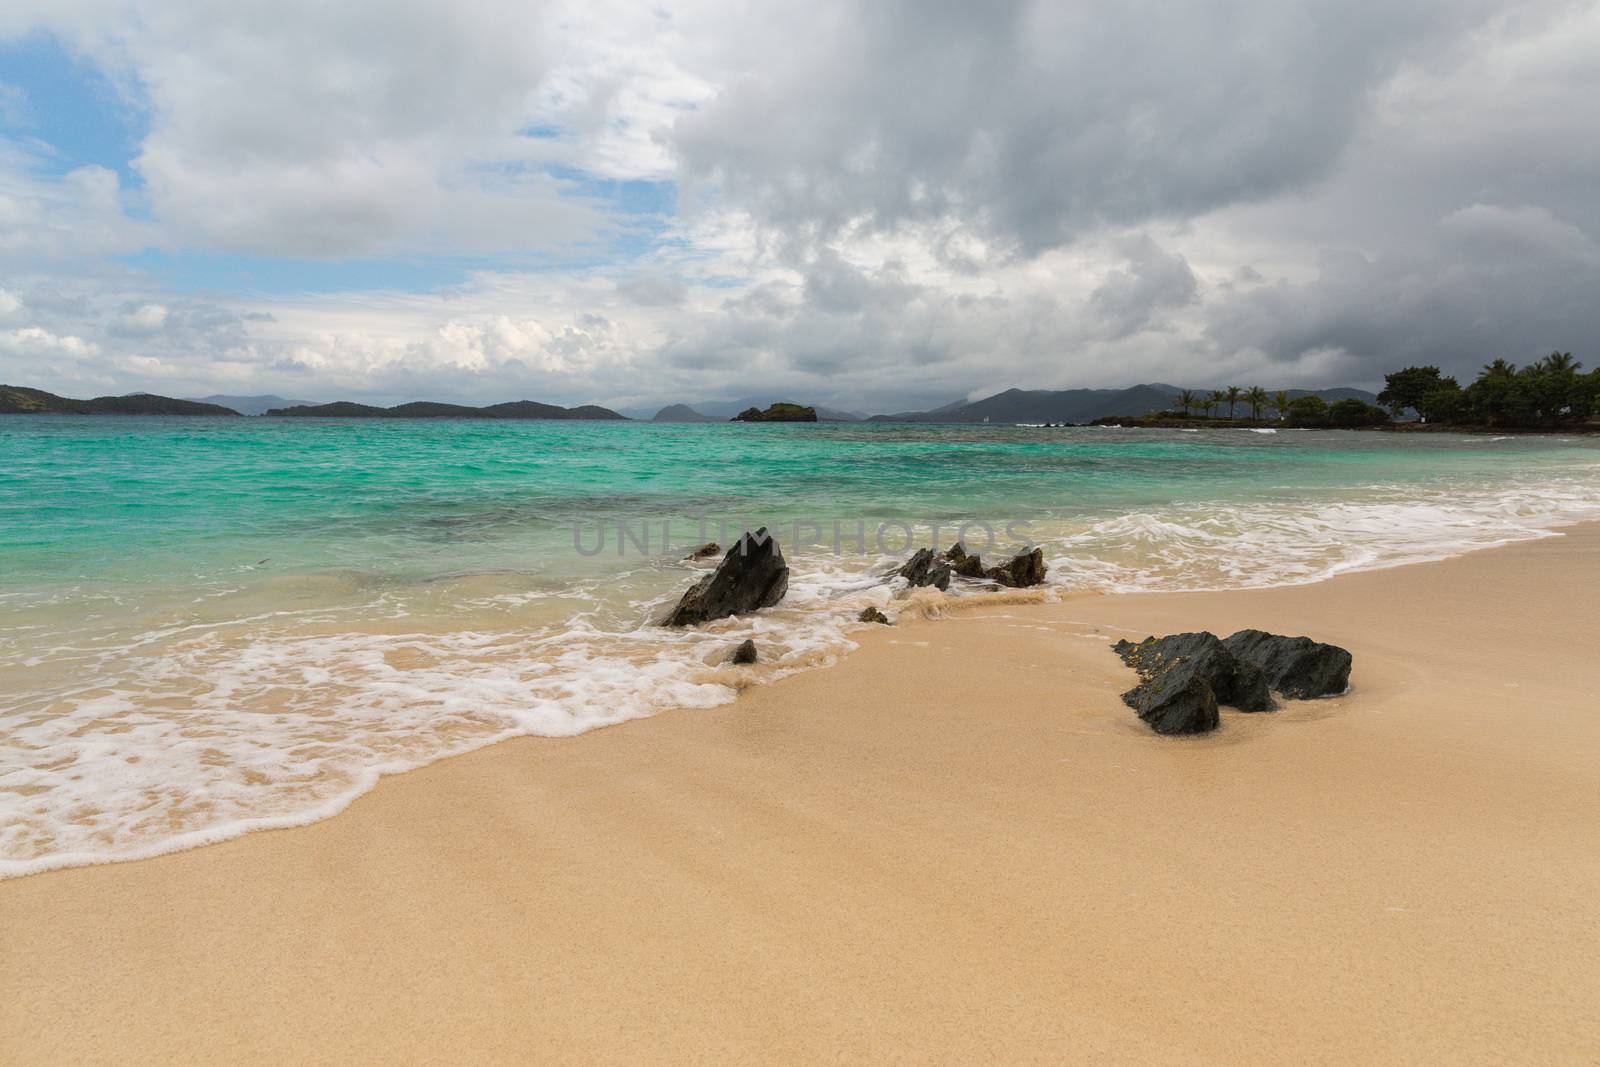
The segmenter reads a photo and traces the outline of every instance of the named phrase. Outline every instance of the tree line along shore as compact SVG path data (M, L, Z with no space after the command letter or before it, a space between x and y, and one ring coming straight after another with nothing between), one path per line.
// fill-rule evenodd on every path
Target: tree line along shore
M1174 399L1174 409L1136 417L1110 416L1095 420L1096 425L1151 426L1267 427L1414 430L1485 430L1523 432L1600 432L1595 416L1600 404L1600 368L1583 374L1583 365L1569 353L1557 352L1520 368L1501 358L1483 366L1475 379L1464 388L1457 378L1444 375L1438 366L1412 366L1387 374L1376 405L1352 397L1329 403L1316 396L1291 397L1285 392L1268 393L1259 387L1231 387L1204 392L1184 390Z

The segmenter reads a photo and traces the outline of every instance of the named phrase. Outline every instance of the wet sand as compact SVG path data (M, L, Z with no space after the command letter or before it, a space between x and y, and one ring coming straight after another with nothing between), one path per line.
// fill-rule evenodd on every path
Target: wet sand
M1294 589L1073 598L1046 605L1001 604L870 631L845 662L755 690L719 710L676 712L564 740L520 739L387 780L335 819L151 860L55 872L0 883L0 1063L916 1061L1201 1063L1600 1063L1600 527L1561 537ZM1222 730L1204 739L1154 737L1117 698L1134 680L1105 644L1121 636L1247 626L1304 634L1349 646L1357 660L1351 693L1261 716L1225 712Z

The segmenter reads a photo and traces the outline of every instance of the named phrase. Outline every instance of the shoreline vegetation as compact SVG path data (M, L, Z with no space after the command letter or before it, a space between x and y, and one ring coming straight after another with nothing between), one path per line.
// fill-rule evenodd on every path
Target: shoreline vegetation
M1483 366L1477 378L1463 389L1456 378L1443 375L1438 366L1413 366L1385 375L1385 387L1373 405L1354 397L1328 403L1316 396L1291 397L1285 392L1270 394L1258 387L1232 387L1203 394L1184 389L1175 399L1176 408L1141 416L1104 416L1091 424L1132 428L1223 428L1370 429L1406 432L1512 433L1597 433L1600 425L1595 418L1600 402L1600 367L1583 375L1583 365L1569 353L1556 352L1521 369L1501 358ZM1235 417L1241 404L1250 410L1249 418ZM1263 411L1273 411L1273 418L1262 418ZM1226 407L1227 416L1213 415Z

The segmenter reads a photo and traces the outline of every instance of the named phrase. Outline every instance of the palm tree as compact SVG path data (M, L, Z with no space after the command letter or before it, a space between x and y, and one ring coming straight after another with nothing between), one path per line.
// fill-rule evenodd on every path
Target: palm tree
M1571 372L1575 373L1580 370L1582 366L1581 362L1575 361L1571 353L1554 352L1543 361L1544 369L1550 372L1557 373Z
M1236 406L1244 391L1239 386L1229 386L1226 390L1226 399L1228 404L1230 420L1234 418L1235 410Z
M1227 398L1225 393L1219 390L1212 390L1207 399L1207 409L1208 415L1226 402Z
M1185 414L1189 414L1198 403L1199 399L1193 391L1185 389L1178 394L1176 401Z
M1275 410L1280 421L1286 417L1290 399L1287 391L1280 390L1274 393L1272 397L1272 405Z
M1261 411L1268 401L1268 396L1265 390L1259 386L1253 386L1245 394L1244 398L1251 408L1251 417L1253 421L1259 421Z
M1515 365L1502 358L1498 358L1491 363L1483 365L1482 370L1483 376L1495 378L1505 378L1514 376L1516 369Z

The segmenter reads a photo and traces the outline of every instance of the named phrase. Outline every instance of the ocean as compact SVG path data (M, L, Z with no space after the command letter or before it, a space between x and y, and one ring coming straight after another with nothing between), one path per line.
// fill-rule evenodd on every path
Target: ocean
M946 598L924 590L908 603L885 577L908 548L956 538L990 558L1039 544L1051 566L1046 596L1296 584L1549 535L1561 524L1600 517L1600 446L1587 438L854 424L779 425L0 416L0 876L145 856L330 816L388 774L518 735L566 736L664 710L725 704L745 685L828 664L850 651L863 605L937 616ZM682 632L651 624L709 566L682 561L693 547L763 525L776 534L792 567L789 596L774 610ZM727 666L726 652L746 636L756 639L763 661L753 668Z

